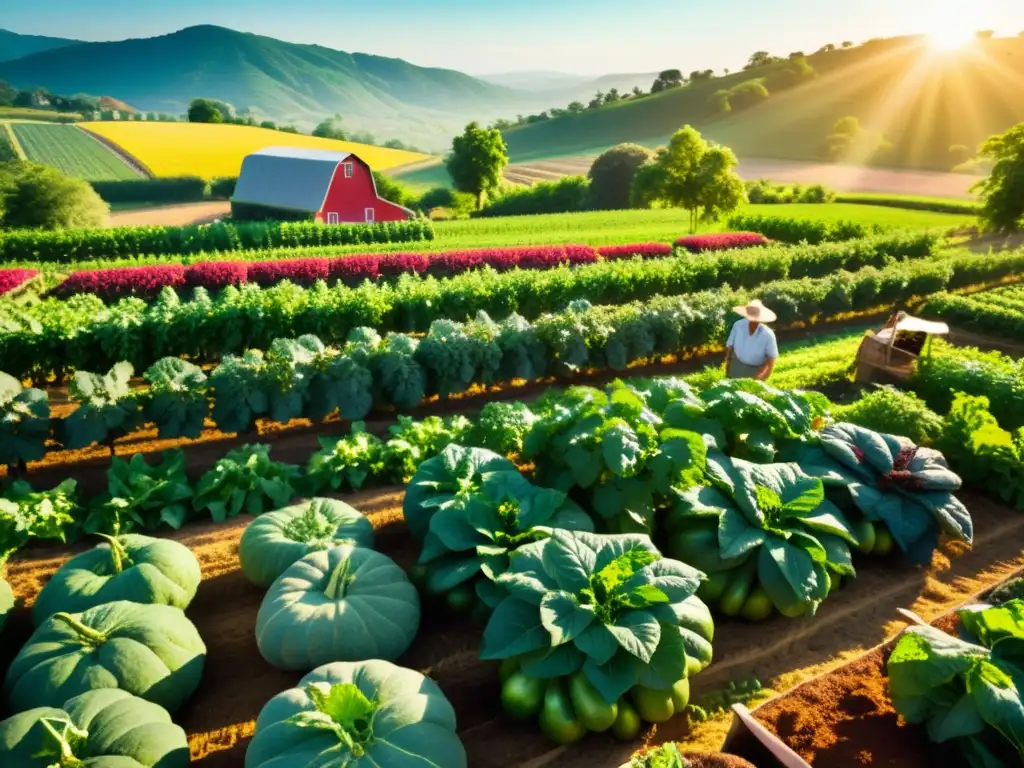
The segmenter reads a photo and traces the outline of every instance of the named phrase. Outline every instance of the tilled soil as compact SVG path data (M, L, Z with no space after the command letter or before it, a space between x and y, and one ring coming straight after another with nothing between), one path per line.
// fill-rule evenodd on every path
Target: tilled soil
M956 545L945 545L928 569L903 565L897 560L859 562L859 577L830 597L813 620L793 620L777 617L756 625L739 622L720 622L715 633L715 663L694 681L694 693L719 687L731 679L755 676L765 681L880 643L903 626L895 609L907 606L929 621L990 584L997 583L1024 565L1020 544L1024 531L1024 517L981 496L962 494L975 520L975 548L969 552ZM263 591L247 583L238 567L237 544L249 517L222 524L193 525L171 535L194 550L202 565L203 582L188 612L209 647L204 680L192 701L176 718L189 734L194 760L205 768L240 765L258 712L271 696L296 683L302 674L278 671L262 660L255 643L254 626ZM458 711L460 733L474 768L496 768L556 766L560 768L613 768L625 762L640 743L623 744L598 733L569 748L552 747L533 723L514 723L500 713L497 664L477 660L481 628L468 620L454 620L426 609L418 640L399 663L435 678ZM8 564L8 579L21 603L3 637L0 668L4 668L31 632L26 609L54 570L69 556L67 549L38 549ZM401 517L402 488L339 496L369 516L378 532L377 548L408 568L417 554ZM646 735L650 743L686 739L686 719L680 717Z

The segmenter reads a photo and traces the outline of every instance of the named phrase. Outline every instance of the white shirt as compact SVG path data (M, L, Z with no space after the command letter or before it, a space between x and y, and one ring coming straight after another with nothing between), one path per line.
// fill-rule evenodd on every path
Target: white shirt
M760 367L769 359L774 359L778 357L778 347L774 332L764 324L759 324L752 335L749 330L749 319L740 319L733 325L727 341L727 346L733 348L733 354L738 361L749 366Z

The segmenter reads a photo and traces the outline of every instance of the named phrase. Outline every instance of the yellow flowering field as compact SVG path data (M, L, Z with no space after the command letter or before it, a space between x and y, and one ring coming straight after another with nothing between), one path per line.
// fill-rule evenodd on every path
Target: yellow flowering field
M208 179L224 176L238 176L245 155L270 146L285 146L353 152L378 171L424 160L426 155L405 151L289 133L255 127L218 124L103 121L79 123L82 127L110 141L145 165L158 177L193 175Z

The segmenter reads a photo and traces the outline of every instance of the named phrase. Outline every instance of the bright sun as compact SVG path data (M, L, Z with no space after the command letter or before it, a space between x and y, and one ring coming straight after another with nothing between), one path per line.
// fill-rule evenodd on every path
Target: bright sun
M948 23L944 26L935 28L929 35L931 44L935 49L945 51L954 51L963 48L975 38L975 33L969 28Z

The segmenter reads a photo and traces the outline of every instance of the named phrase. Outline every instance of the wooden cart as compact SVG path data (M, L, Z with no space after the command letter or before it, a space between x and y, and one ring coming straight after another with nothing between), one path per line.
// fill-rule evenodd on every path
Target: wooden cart
M892 315L883 327L876 332L869 331L865 336L858 351L856 379L857 383L882 382L905 382L910 378L920 357L928 354L932 336L948 336L950 332L948 325L942 322L934 322L915 317L903 312L897 312Z

